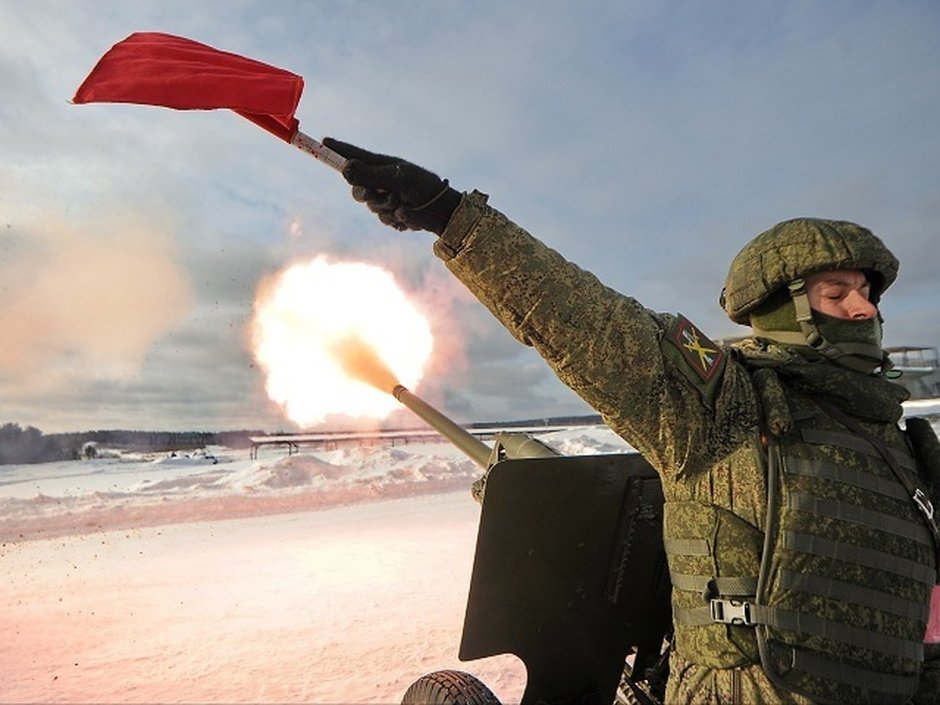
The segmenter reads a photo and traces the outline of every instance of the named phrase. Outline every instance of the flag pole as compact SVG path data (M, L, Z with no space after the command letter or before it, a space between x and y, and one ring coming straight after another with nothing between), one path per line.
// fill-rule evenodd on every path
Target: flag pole
M289 143L334 169L341 172L347 160L336 152L323 145L322 143L312 138L298 130Z

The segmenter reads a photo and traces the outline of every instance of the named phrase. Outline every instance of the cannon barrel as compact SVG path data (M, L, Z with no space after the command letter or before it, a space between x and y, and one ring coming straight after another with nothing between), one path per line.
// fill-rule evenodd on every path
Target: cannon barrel
M393 388L392 393L397 400L426 422L482 468L488 470L500 460L511 459L555 457L561 455L557 450L526 433L520 432L498 432L495 437L495 447L491 447L463 428L402 385L398 384Z
M340 366L352 377L385 393L390 393L399 401L441 434L472 460L486 470L504 458L542 457L559 454L548 446L526 434L515 434L499 433L496 437L496 446L492 448L444 415L395 380L394 375L372 348L356 335L342 341L335 351Z
M392 391L393 396L401 403L439 432L481 467L485 468L489 466L493 449L461 427L403 386L399 384Z

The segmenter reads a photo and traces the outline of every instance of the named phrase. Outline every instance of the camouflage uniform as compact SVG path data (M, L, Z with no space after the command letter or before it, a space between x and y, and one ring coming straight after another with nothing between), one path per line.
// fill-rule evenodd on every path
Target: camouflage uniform
M739 352L719 349L681 316L652 312L635 300L606 287L596 277L563 258L486 204L486 197L475 192L464 197L434 249L447 266L520 342L535 347L561 380L601 414L610 428L636 448L659 472L668 506L696 505L710 507L723 518L714 527L716 545L721 545L727 560L753 566L759 558L768 494L763 467L762 411L782 388L771 383L766 391L759 389L748 366L748 344ZM667 703L811 703L808 699L776 687L756 661L756 649L749 628L717 624L703 631L678 630L667 695ZM720 630L721 649L736 643L720 664L703 663L697 654L708 646L710 630ZM896 423L870 423L865 426L892 444L902 443ZM753 536L757 546L720 541L727 526L728 536ZM771 347L753 350L759 359L785 354ZM940 690L935 689L920 702L940 702ZM674 593L674 608L682 607L680 596Z

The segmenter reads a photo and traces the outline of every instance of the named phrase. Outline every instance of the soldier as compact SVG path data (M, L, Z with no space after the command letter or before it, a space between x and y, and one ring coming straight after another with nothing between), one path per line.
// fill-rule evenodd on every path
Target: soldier
M639 450L660 474L665 497L664 538L673 586L674 639L667 703L940 703L940 644L923 644L940 545L930 502L940 484L940 445L926 420L908 419L905 432L899 427L906 390L885 378L891 364L882 349L878 300L897 275L898 261L870 231L848 222L803 218L780 223L751 241L734 259L720 301L732 320L753 327L753 336L728 348L717 346L683 316L650 312L634 299L613 291L490 207L481 192L459 193L434 174L412 164L328 138L325 144L349 159L343 172L355 196L394 229L426 230L438 234L434 252L520 342L534 346L560 379L602 415L608 426Z

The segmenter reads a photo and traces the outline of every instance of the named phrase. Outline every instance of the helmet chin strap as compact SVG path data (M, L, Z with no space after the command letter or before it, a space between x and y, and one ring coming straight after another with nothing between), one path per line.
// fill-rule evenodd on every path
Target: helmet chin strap
M839 365L857 372L871 374L880 368L882 375L894 366L885 351L878 344L846 341L835 343L827 339L820 330L818 322L814 317L809 301L804 280L800 278L793 281L788 285L789 294L795 306L796 320L802 331L767 331L754 327L754 336L768 338L787 345L807 346L822 356ZM880 342L880 328L881 320L880 312L875 322Z

